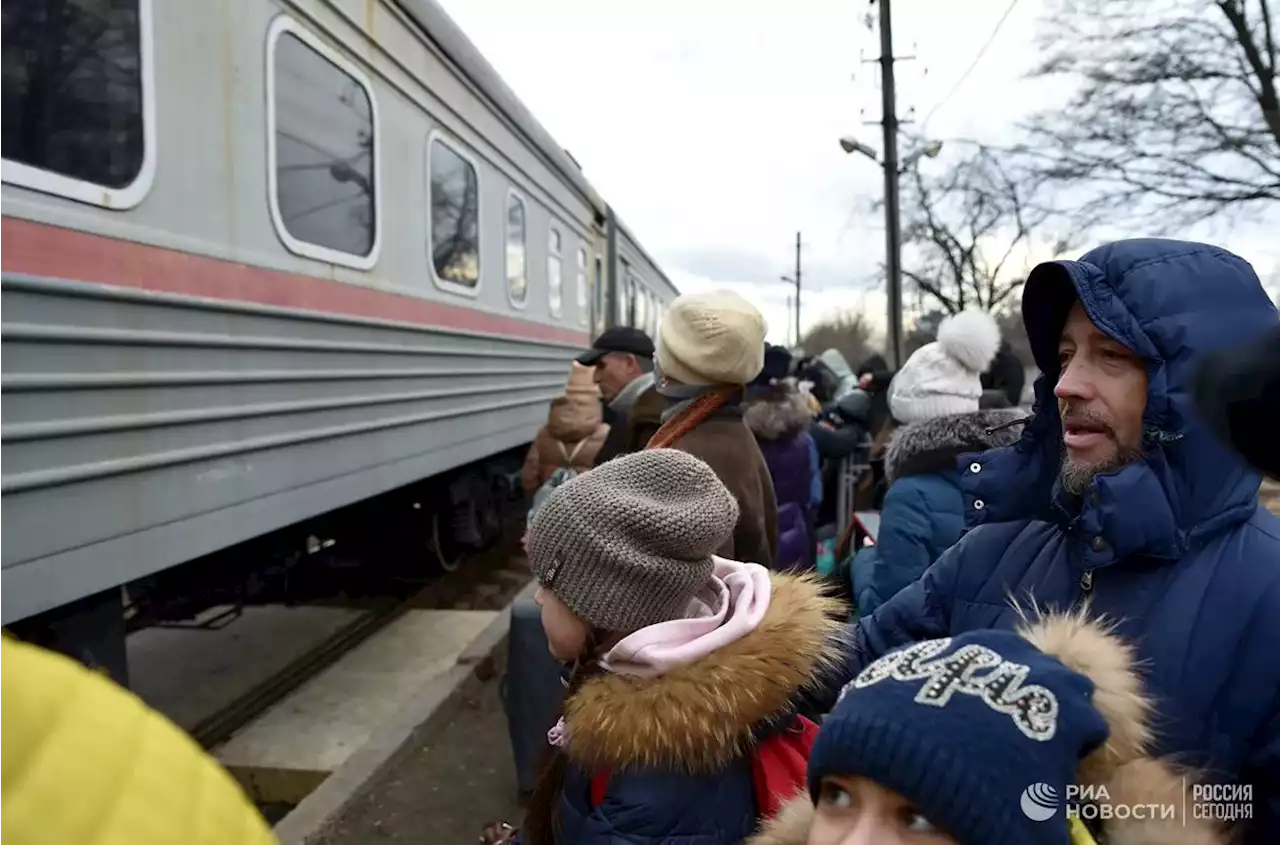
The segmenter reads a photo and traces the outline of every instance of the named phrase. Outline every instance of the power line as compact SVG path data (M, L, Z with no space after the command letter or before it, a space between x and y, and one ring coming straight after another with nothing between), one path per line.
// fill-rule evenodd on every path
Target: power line
M957 92L977 66L996 37L1006 20L1017 4L1018 0L1011 0L1008 6L988 37L975 56L968 68L957 81L950 90L930 111L922 123L921 128L922 132L934 114L947 103L952 96Z

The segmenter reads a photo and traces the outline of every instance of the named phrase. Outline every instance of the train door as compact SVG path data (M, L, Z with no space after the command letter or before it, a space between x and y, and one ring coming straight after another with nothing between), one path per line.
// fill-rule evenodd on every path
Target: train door
M602 254L596 253L594 260L594 282L591 307L592 331L593 337L598 335L604 331L607 313L606 306L607 281L604 271L604 260Z
M621 270L619 274L619 281L615 304L616 308L614 317L617 325L624 326L632 326L633 299L634 295L632 279L630 268L625 260L620 260Z
M649 327L647 290L637 281L634 286L635 299L634 314L634 326L650 334Z

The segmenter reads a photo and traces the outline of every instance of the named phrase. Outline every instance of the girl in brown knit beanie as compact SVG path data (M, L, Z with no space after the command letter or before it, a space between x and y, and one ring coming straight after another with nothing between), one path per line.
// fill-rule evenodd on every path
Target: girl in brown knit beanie
M812 577L771 573L762 566L714 556L738 520L738 504L706 463L678 449L654 449L617 458L559 486L533 520L528 543L529 561L540 584L537 598L552 655L574 665L561 719L548 735L548 757L521 830L490 829L486 842L517 838L528 845L594 845L626 840L653 843L698 840L709 845L739 843L803 783L808 744L817 729L795 713L793 704L820 670L840 658L837 642L843 610Z

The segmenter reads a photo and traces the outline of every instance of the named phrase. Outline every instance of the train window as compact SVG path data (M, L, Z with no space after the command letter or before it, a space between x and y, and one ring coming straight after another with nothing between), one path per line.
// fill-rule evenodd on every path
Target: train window
M378 183L378 156L376 148L376 112L370 83L353 65L286 16L272 24L269 39L271 60L268 78L268 133L271 161L269 194L274 221L281 239L292 252L325 261L367 270L376 263L379 244Z
M152 58L152 0L116 0L112 2L70 3L47 0L24 0L4 4L2 23L3 69L0 144L5 182L113 209L128 209L142 202L154 179L156 152Z
M430 137L428 143L431 264L436 284L440 287L473 296L477 293L480 279L479 251L479 189L476 165L440 137Z
M587 253L585 249L578 249L577 254L577 271L575 288L579 315L579 324L590 327L590 311L589 306L592 296L589 286L587 267Z
M509 191L507 199L506 226L506 273L508 284L509 297L513 305L523 308L527 301L528 283L526 268L526 209L523 199L513 191Z
M562 297L561 235L554 226L549 229L547 268L550 312L553 316L560 317L562 310Z

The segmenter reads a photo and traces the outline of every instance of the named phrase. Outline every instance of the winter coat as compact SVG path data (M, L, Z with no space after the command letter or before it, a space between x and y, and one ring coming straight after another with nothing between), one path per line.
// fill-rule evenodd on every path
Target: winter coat
M563 845L613 845L626 842L653 845L732 845L751 835L757 824L751 769L746 750L755 742L791 724L791 703L836 652L839 627L830 621L840 604L825 596L816 578L773 573L770 604L761 624L751 633L707 655L651 679L604 674L586 681L565 703L566 754L570 761L556 817ZM610 777L601 805L593 809L589 800L591 777L603 769Z
M611 428L602 422L602 408L599 399L589 394L568 394L552 401L547 424L540 428L526 456L522 470L522 485L527 496L532 497L543 483L559 468L570 467L579 472L584 472L594 466L597 455Z
M1050 377L1035 381L1036 413L1015 445L958 460L969 532L916 581L859 623L847 677L897 645L981 628L1013 627L1017 618L1004 599L1010 593L1026 604L1063 607L1090 600L1095 612L1116 620L1123 637L1136 644L1145 664L1145 680L1161 711L1157 749L1213 771L1216 780L1254 784L1253 822L1246 843L1280 843L1280 520L1258 506L1260 475L1213 435L1191 407L1194 371L1201 354L1272 330L1278 317L1249 264L1215 246L1142 238L1093 249L1078 262L1052 262L1033 271L1072 285L1093 323L1145 359L1149 370L1142 459L1097 477L1077 504L1064 497L1056 484L1061 464L1061 423ZM1028 334L1041 372L1057 373L1057 330L1046 315L1026 310Z
M875 544L859 550L850 568L858 615L866 616L906 586L920 577L928 566L959 539L964 530L964 503L954 462L960 454L1010 444L1018 437L1020 426L1011 426L989 433L985 430L1022 418L1022 412L986 411L944 416L909 425L895 431L885 456L885 473L889 484L881 516L881 530Z
M760 564L772 568L778 552L778 506L769 469L754 436L744 423L741 405L730 403L719 408L672 444L671 448L680 449L706 462L735 497L741 510L732 538L716 553L723 557Z
M755 437L771 477L778 511L778 551L774 567L783 570L798 566L807 567L813 565L815 549L811 528L813 518L821 501L821 483L816 445L807 430L810 416L804 397L796 390L783 393L767 393L749 398L744 406L743 420Z
M654 377L652 373L647 373L632 380L604 409L604 422L610 426L610 430L603 444L596 455L595 464L603 463L622 454L628 454L639 449L628 448L632 414L635 407L645 395L653 392Z
M669 407L668 401L653 387L649 387L638 397L628 417L626 431L622 439L624 454L643 450L662 425L662 415Z
M166 845L178 842L191 845L268 845L277 839L238 783L183 731L131 693L104 676L63 655L5 637L0 642L0 669L3 675L2 720L4 726L2 834L5 845L96 843L100 845Z

